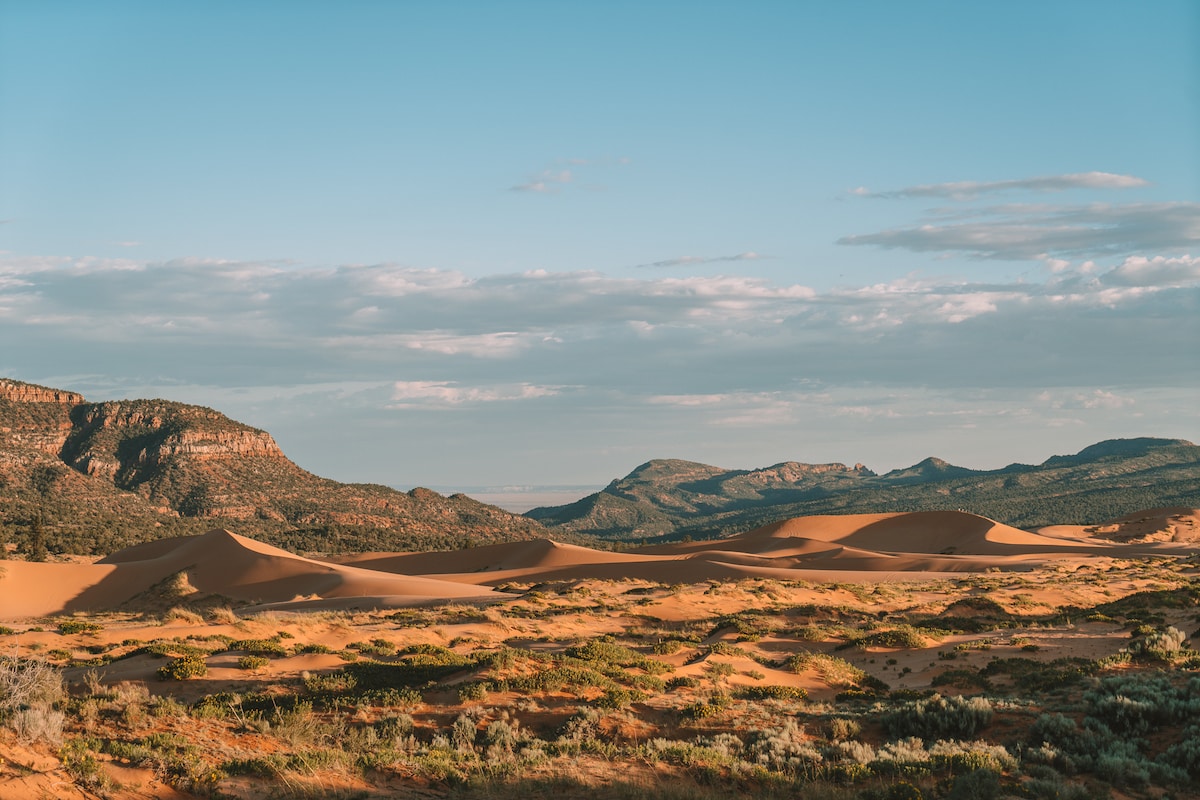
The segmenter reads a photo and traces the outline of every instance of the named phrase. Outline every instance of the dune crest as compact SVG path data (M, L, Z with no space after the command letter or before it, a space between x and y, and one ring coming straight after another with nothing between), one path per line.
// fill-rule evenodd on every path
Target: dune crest
M619 552L595 550L545 539L482 546L452 551L412 553L363 553L320 560L303 557L220 528L201 535L148 542L117 552L93 564L6 562L0 575L0 618L13 619L79 611L102 611L173 600L170 589L274 609L384 607L451 601L489 601L505 597L489 587L511 582L638 579L672 584L751 578L846 582L913 580L994 569L1027 570L1052 561L1187 554L1197 551L1197 509L1168 508L1129 515L1099 527L1058 526L1031 533L962 511L813 516L784 520L724 539L664 544Z
M0 581L0 616L10 619L70 612L112 610L122 606L174 576L183 575L196 591L245 603L283 604L338 599L344 607L359 597L369 606L414 604L448 599L485 600L499 596L490 590L425 577L393 574L317 561L220 529L201 535L155 541L128 548L91 565L9 562Z

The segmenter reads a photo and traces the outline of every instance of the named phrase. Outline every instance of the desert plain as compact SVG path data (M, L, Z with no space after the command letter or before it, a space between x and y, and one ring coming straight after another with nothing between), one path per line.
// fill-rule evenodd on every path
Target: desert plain
M0 562L0 798L769 797L896 799L900 798L1200 797L1200 655L1189 646L1200 619L1200 510L1151 509L1095 526L1057 526L1025 531L959 511L801 517L722 539L600 550L543 539L421 553L295 554L224 530L139 544L104 557Z

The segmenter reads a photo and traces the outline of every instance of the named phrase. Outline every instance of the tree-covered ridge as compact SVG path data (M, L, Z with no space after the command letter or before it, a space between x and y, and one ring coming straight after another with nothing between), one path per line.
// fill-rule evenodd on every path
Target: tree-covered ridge
M53 552L103 554L145 540L203 532L217 525L303 551L438 549L545 536L539 523L462 496L446 497L425 489L403 492L375 484L344 484L311 474L288 460L267 432L237 422L212 409L164 400L127 400L89 404L79 395L9 380L0 381L0 541L26 546L33 520L40 520L46 546Z
M728 470L689 462L666 460L648 462L601 491L569 505L534 509L528 515L559 531L627 539L687 535L699 538L729 535L785 518L828 513L871 513L961 509L1017 527L1033 528L1054 524L1095 524L1141 509L1169 506L1200 506L1200 447L1184 440L1143 438L1099 442L1072 456L1053 456L1040 465L1012 464L999 470L980 471L957 467L939 459L927 459L911 467L879 475L860 465L807 465L788 462L759 470Z

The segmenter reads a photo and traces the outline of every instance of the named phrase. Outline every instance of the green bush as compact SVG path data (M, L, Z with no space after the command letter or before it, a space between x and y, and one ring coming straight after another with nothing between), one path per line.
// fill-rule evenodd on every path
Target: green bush
M944 697L937 693L929 698L913 701L883 715L881 720L889 735L896 737L916 736L926 739L970 738L985 727L991 720L993 713L991 702L982 697L965 698L960 696Z
M759 700L776 699L797 701L806 699L808 694L806 688L781 685L744 686L735 693L738 698L755 701Z
M287 650L282 643L274 639L247 639L245 640L235 640L230 642L227 649L233 651L244 651L251 655L266 656L283 656L287 654Z
M488 687L485 682L477 681L473 681L462 684L458 690L458 695L460 702L477 701L483 701L487 699L488 695Z
M156 674L160 680L175 680L182 681L197 677L204 677L207 673L207 666L202 656L196 655L186 655L172 660L158 669Z
M253 655L247 655L239 658L237 664L240 669L247 670L255 670L260 669L266 666L270 663L269 659L263 656Z

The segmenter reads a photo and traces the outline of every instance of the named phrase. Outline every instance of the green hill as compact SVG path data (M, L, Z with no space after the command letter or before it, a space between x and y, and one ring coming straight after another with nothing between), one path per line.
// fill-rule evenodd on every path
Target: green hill
M342 484L305 471L286 458L269 433L238 423L211 409L163 400L136 400L90 403L77 394L0 378L0 541L22 543L33 520L40 517L50 552L100 554L151 539L202 532L218 525L275 544L304 551L437 549L547 536L541 524L460 495L445 497L424 488L405 492L374 484Z
M1052 457L1039 465L1014 464L996 471L971 470L931 457L911 467L879 475L861 465L784 463L757 470L729 470L688 461L662 460L647 462L601 491L569 505L533 509L526 514L556 531L627 540L666 536L702 538L729 535L789 517L835 513L866 513L961 509L1025 529L1054 524L1095 524L1141 509L1168 506L1200 506L1200 447L1184 440L1141 438L1100 442L1073 455Z

